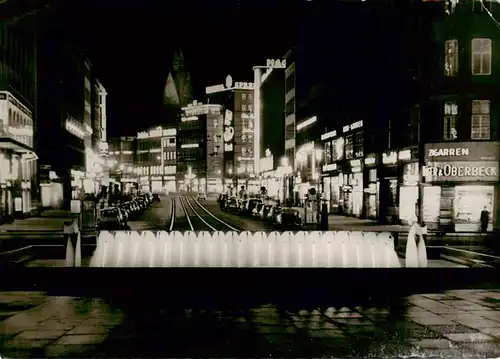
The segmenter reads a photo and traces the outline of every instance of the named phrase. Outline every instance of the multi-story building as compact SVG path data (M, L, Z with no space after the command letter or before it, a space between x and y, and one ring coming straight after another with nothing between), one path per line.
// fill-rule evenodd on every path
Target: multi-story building
M295 170L295 133L296 129L295 116L295 60L295 52L293 48L286 53L284 58L287 65L285 72L285 117L284 140L285 158L287 159L283 161L291 167L292 173L284 175L285 186L284 189L284 197L286 201L296 202L295 196L294 185L294 178L293 174Z
M206 114L207 149L206 153L207 175L207 193L222 193L223 191L222 175L224 167L224 116L220 105L218 110L217 107L210 107L209 113Z
M107 164L106 169L108 172L108 183L109 193L112 194L116 192L125 193L129 193L138 188L138 182L137 169L135 165L135 153L136 137L120 137L118 138L111 138L107 140L108 146Z
M138 132L136 140L135 165L137 174L139 177L139 185L142 191L149 192L175 191L177 187L175 178L177 171L177 155L175 154L177 142L177 128L163 128L159 126L148 131Z
M258 193L259 182L254 173L254 136L255 132L254 115L254 104L253 83L245 82L234 82L230 75L226 77L225 84L211 86L206 88L207 102L211 104L216 104L220 105L224 115L223 126L223 139L224 143L223 154L223 165L221 170L224 183L224 189L231 192L240 187L245 186L249 193Z
M214 128L214 116L216 120L221 113L221 109L220 105L205 104L195 101L182 109L182 113L181 120L178 127L177 140L177 179L180 190L193 191L207 191L207 174L208 164L207 160L214 151L218 151L217 145L213 143L214 137L209 139L207 129L208 123L211 122L212 131L217 131L221 124L217 123L217 127ZM208 149L207 144L209 140L213 147ZM210 167L213 169L213 162ZM210 114L210 121L208 120Z
M278 69L269 67L261 78L260 85L259 98L255 98L256 101L260 101L259 110L260 129L259 152L262 156L259 160L259 176L261 185L265 187L268 196L274 199L284 201L285 175L284 168L288 167L286 162L285 151L285 81L283 74L283 67Z
M36 40L33 23L28 20L22 20L14 24L0 24L0 159L0 222L9 221L16 217L28 216L34 208L39 197L38 187L36 179L37 167L34 140L34 130L36 126L36 120L34 114L34 107L36 99Z
M426 10L437 9L440 13L433 18L434 29L427 66L422 70L426 75L421 84L422 92L426 95L413 105L420 118L420 141L418 161L414 161L413 168L401 170L404 183L399 189L400 203L399 218L407 216L412 206L403 211L409 193L413 192L412 204L419 208L421 217L429 226L458 231L479 231L481 213L485 208L490 214L489 230L500 227L499 194L499 121L500 99L498 95L500 85L500 56L496 55L500 38L496 19L500 16L500 4L494 1L476 1L430 4ZM421 178L418 171L419 162L421 171ZM398 159L402 154L399 148Z

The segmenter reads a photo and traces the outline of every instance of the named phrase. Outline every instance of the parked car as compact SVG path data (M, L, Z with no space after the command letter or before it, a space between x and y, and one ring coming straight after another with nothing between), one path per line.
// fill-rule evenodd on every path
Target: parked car
M276 224L276 222L277 216L281 213L282 207L276 205L272 207L268 214L268 216L267 218L271 223Z
M255 207L253 209L251 213L251 216L254 217L259 217L259 214L264 205L263 203L257 203Z
M243 200L239 202L239 209L238 214L241 215L245 214L247 206L248 200Z
M239 211L239 207L240 205L238 199L235 197L229 197L225 202L225 207L224 205L225 211L236 213L240 212Z
M117 208L108 208L103 210L102 210L100 214L100 218L98 218L98 228L101 230L109 229L107 230L119 230L123 225L119 212Z
M297 209L292 208L288 207L284 207L281 211L276 218L276 225L282 229L290 229L295 228L302 229L302 221L300 213Z
M245 207L244 214L249 215L251 215L252 214L254 209L259 203L263 203L262 200L253 198L254 199L249 199Z
M265 204L267 205L263 205L258 213L258 217L263 220L266 220L269 212L271 210L272 206L273 205Z

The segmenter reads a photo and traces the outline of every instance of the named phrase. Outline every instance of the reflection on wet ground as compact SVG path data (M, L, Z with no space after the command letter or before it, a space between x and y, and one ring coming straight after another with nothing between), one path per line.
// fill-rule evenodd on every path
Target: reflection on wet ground
M494 357L500 355L500 291L478 290L456 290L439 294L413 295L386 307L320 308L280 308L273 305L230 310L192 310L186 309L138 310L133 313L126 313L99 299L60 297L49 297L42 293L0 293L0 354L14 358L69 357L101 358L164 357L347 357L406 357L414 355L461 357L474 353L474 357Z

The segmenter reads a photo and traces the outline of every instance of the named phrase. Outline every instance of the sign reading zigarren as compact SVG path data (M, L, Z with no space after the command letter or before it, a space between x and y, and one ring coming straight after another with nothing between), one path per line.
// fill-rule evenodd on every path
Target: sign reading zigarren
M498 161L500 148L498 142L454 142L450 143L441 143L425 144L425 158L426 162L442 162L465 161Z

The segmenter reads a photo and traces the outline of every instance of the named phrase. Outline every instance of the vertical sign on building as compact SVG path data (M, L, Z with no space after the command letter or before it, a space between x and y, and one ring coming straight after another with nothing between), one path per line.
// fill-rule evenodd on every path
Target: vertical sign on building
M233 145L234 135L233 116L233 112L229 110L225 110L224 125L224 132L223 136L224 140L224 152L232 152L234 149L234 143Z

